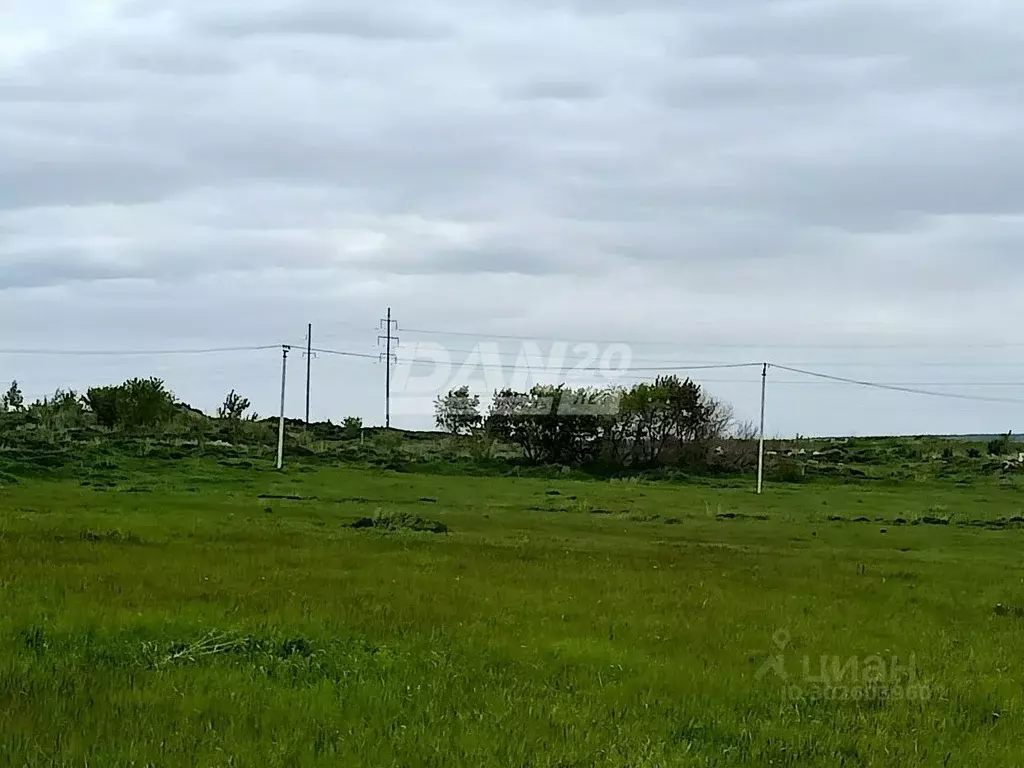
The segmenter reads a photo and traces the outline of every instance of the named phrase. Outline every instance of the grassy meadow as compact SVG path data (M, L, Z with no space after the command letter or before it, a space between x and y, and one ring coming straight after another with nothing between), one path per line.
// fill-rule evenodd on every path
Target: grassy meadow
M237 463L189 457L4 483L0 493L0 765L39 766L559 766L1024 766L1024 501L1016 483L978 482L770 484L759 498L745 479L681 483L428 475L336 466L290 466L278 474L265 459Z

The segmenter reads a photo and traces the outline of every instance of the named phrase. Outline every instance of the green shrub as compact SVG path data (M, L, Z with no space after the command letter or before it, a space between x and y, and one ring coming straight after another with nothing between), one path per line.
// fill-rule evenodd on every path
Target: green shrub
M363 428L363 422L361 418L355 417L346 417L343 422L342 427L343 438L351 440L360 438Z
M104 387L90 388L84 399L86 405L94 414L98 424L109 429L120 428L129 430L157 426L171 420L176 413L176 400L162 380L156 378L142 379L134 378L116 387Z
M791 460L783 460L776 465L770 475L770 479L776 482L787 483L802 483L805 479L805 471L803 466L798 462Z
M990 441L987 446L988 454L992 456L1003 456L1012 452L1012 433L1008 433Z
M440 533L446 533L450 530L444 523L425 519L405 511L377 509L372 518L362 518L351 525L355 529L371 528L389 532L406 531Z

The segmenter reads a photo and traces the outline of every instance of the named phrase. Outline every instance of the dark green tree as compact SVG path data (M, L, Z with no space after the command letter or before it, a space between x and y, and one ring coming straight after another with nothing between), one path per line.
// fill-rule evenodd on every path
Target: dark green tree
M24 397L17 381L13 381L7 391L0 400L0 410L7 411L20 412L25 409Z
M441 429L453 435L466 435L471 434L482 425L483 420L479 409L480 403L480 396L471 393L467 385L449 392L435 401L435 424Z
M99 425L105 427L132 430L155 427L171 420L177 412L177 401L161 379L151 378L145 379L131 379L116 387L89 388L84 399L85 404L94 414Z
M99 426L112 429L118 425L118 401L121 394L121 387L105 386L103 387L93 387L88 389L83 399L86 406L94 415Z
M224 401L217 411L217 418L232 421L241 421L245 413L251 406L250 401L238 394L232 389L230 393L226 396Z

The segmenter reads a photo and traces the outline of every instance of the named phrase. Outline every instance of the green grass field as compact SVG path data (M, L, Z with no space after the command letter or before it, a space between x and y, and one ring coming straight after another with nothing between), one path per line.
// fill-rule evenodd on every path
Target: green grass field
M190 459L140 465L113 481L27 480L0 488L0 763L21 766L561 766L1024 766L1024 528L1024 498L1016 487L948 484L770 486L760 499L747 482L724 485L442 477L330 468L272 472L260 462L247 469ZM352 527L353 521L404 513L446 524L447 534Z

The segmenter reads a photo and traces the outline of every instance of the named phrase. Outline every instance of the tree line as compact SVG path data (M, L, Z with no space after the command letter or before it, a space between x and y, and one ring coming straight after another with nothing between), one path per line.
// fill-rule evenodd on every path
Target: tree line
M646 469L661 467L743 469L756 457L751 445L756 433L750 424L737 424L731 407L707 393L694 381L673 376L663 376L650 383L641 383L629 388L575 389L565 386L537 385L525 393L507 389L496 392L485 414L481 409L480 397L464 387L451 391L435 400L435 424L450 435L499 440L517 446L529 462L575 466L599 465L611 468Z
M51 425L66 428L82 427L90 423L107 429L127 431L159 427L189 414L200 416L204 415L180 401L160 378L131 378L116 386L91 387L81 394L73 390L59 389L52 395L27 405L17 380L0 399L0 414L23 414L34 416ZM216 415L218 419L235 422L260 420L258 414L248 413L251 407L250 401L232 390L218 409Z
M674 467L693 471L744 470L756 462L755 432L751 426L736 424L731 408L691 380L666 375L628 388L595 389L540 385L523 392L507 389L496 392L484 413L480 397L464 386L439 397L434 405L436 426L450 435L466 439L475 456L487 458L498 444L516 447L525 461L538 464L632 470ZM159 429L201 436L210 417L180 401L160 378L133 378L115 386L92 387L83 393L61 390L28 406L16 381L0 399L0 414L19 413L55 438L72 429L92 426L114 431L142 433ZM263 442L275 438L246 398L231 390L215 413L220 433L228 440ZM344 439L360 438L363 422L351 416L342 424L338 435Z

